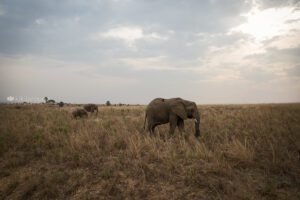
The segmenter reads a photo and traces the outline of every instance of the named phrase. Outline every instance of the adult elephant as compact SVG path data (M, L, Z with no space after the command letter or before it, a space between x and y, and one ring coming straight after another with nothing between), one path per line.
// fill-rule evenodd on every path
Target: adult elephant
M88 112L94 113L95 111L97 115L98 113L98 106L95 104L86 104L88 105L84 105L84 109Z
M184 120L188 119L195 119L195 136L198 137L200 136L200 115L195 102L190 101L179 98L164 99L162 98L156 98L150 102L146 109L146 112L144 124L144 129L147 120L147 129L150 133L154 132L156 126L163 124L170 123L170 135L174 134L175 128L178 126L180 132L184 132Z

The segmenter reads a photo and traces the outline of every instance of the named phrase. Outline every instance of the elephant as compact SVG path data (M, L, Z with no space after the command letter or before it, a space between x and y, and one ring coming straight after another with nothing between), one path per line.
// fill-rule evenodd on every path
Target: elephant
M166 99L160 98L156 98L150 102L147 107L146 110L144 125L144 130L147 121L147 131L153 134L156 126L163 124L170 123L170 128L169 133L173 136L176 126L178 126L180 132L184 132L184 120L189 119L195 119L195 136L198 137L200 136L200 115L196 103L191 101L185 100L181 98L174 98Z
M88 113L83 109L79 108L75 110L72 112L73 117L76 118L88 117Z
M91 112L92 113L96 112L97 116L98 114L98 106L94 104L88 104L84 106L84 108L87 112Z

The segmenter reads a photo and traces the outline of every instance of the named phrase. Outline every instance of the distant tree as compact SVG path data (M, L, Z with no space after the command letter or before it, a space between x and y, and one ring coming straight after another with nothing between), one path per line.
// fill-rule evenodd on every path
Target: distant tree
M51 100L46 101L48 102L46 103L55 104L55 100L49 99Z
M110 101L106 101L106 106L111 106L111 105Z
M44 97L45 103L49 102L48 101L48 97Z

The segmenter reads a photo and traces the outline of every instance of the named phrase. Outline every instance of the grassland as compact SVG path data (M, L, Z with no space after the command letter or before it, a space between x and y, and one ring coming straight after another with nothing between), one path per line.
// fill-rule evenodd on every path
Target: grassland
M189 137L185 138L177 132L174 137L168 138L168 125L158 127L156 137L151 137L143 132L144 113L145 106L128 107L100 107L98 116L92 115L85 119L72 119L70 112L75 107L69 106L61 108L44 105L0 105L0 199L300 199L300 104L272 104L268 105L215 105L199 106L201 114L201 139L194 138L192 121L186 121L186 131Z

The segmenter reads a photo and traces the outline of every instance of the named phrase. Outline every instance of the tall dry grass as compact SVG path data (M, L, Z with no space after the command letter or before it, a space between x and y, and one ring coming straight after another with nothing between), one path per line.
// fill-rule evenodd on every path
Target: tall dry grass
M268 105L215 105L199 106L201 114L201 139L194 138L193 121L186 121L186 137L176 132L175 137L169 138L168 133L168 125L157 127L156 136L151 137L143 131L144 113L144 106L127 107L100 107L98 116L91 115L86 119L73 119L70 114L73 107L66 107L60 108L43 105L29 105L16 107L15 105L1 105L0 113L0 199L300 199L300 104L273 104Z

